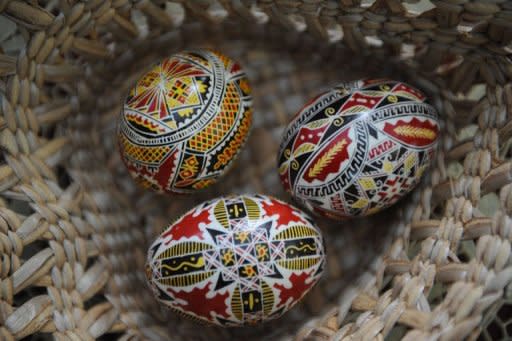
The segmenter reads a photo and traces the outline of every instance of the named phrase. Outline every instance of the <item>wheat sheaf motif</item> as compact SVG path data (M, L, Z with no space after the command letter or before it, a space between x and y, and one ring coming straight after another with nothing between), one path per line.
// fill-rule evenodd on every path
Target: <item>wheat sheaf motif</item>
M335 156L347 146L348 142L344 137L338 142L321 157L313 166L308 172L308 176L312 178L318 175L324 170L326 166L330 164Z
M426 128L420 128L412 126L399 126L394 129L394 132L398 135L404 136L411 137L423 138L433 140L436 138L436 134L433 130Z

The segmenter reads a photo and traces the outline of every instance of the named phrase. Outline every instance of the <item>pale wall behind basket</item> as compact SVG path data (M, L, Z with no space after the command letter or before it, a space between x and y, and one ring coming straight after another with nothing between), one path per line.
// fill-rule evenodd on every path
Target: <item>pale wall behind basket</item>
M510 311L512 271L511 257L512 169L511 156L512 114L512 2L503 0L487 1L450 0L401 3L397 0L275 1L212 0L171 2L142 0L40 1L0 0L0 145L3 151L0 166L0 340L17 340L31 335L33 340L149 339L154 340L278 340L371 340L376 339L435 340L476 339L483 329L486 338L512 337L510 317L496 312ZM206 198L233 192L262 192L288 199L281 191L275 171L275 156L281 133L290 116L313 95L337 82L384 75L407 80L428 93L441 114L443 131L436 163L418 189L394 208L374 217L342 223L320 222L328 240L328 273L301 305L279 320L256 328L226 330L200 327L159 308L144 285L143 265L147 243L176 216ZM197 196L168 198L140 192L132 184L118 158L114 138L115 120L127 90L148 64L172 52L191 46L214 46L242 62L253 84L255 101L254 129L237 165L219 185Z

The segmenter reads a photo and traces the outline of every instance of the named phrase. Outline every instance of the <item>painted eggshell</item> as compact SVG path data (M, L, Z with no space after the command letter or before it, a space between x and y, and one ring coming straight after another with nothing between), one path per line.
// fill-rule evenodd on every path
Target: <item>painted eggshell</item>
M286 128L281 145L278 160L279 173L283 186L300 203L315 213L336 219L368 215L390 206L415 187L433 158L439 133L439 125L435 109L425 102L426 98L423 93L402 82L382 79L378 80L364 80L343 84L319 95L301 109Z
M207 202L191 210L163 232L149 248L146 269L149 283L158 300L174 310L196 320L223 326L237 326L254 324L279 317L299 301L321 277L325 263L325 251L321 233L308 216L284 202L262 195L250 196L246 195L222 198Z
M187 193L211 185L229 167L247 138L251 123L251 90L245 74L238 63L215 51L199 49L175 54L158 63L138 80L126 99L120 118L118 137L121 156L132 177L145 188L150 188L158 192Z

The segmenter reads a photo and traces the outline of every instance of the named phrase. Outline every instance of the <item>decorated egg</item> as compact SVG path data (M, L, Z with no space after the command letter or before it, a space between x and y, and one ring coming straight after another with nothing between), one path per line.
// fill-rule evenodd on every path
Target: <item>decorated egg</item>
M385 79L373 80L364 80L343 84L319 95L302 108L285 129L278 158L278 169L283 186L297 201L318 214L337 219L371 214L390 206L414 188L433 159L439 131L439 125L435 109L425 102L426 98L422 92L404 83Z
M127 96L119 121L118 138L121 157L132 177L145 188L150 188L158 192L186 193L203 188L215 182L230 166L247 138L251 123L251 90L245 74L238 63L215 51L199 49L175 54L163 60L154 66L138 80Z
M234 326L249 325L277 318L294 306L315 284L321 276L325 262L325 251L321 233L308 216L282 201L261 195L244 195L221 198L204 203L191 210L164 231L149 248L146 267L147 277L151 288L159 301L173 310L199 321L222 326Z

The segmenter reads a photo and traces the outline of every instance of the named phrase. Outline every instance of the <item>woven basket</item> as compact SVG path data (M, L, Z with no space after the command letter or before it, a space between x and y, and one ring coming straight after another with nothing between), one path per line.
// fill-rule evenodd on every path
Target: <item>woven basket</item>
M512 2L504 0L444 0L401 3L397 0L280 0L211 0L171 2L162 1L96 0L0 0L0 143L2 150L0 169L0 340L93 340L294 340L443 340L512 338L512 270L511 251L512 229ZM399 204L377 216L340 223L320 221L328 242L328 266L324 278L300 305L278 320L255 328L226 329L201 327L159 307L145 284L143 268L147 244L173 219L203 200L230 193L259 192L290 200L281 191L274 162L281 133L289 118L312 96L339 82L378 75L407 81L427 92L442 118L442 137L436 161L419 188ZM181 49L194 46L214 47L243 63L254 88L255 115L253 132L234 169L216 186L197 195L166 197L140 191L131 181L118 157L114 137L115 121L128 88L150 63Z

